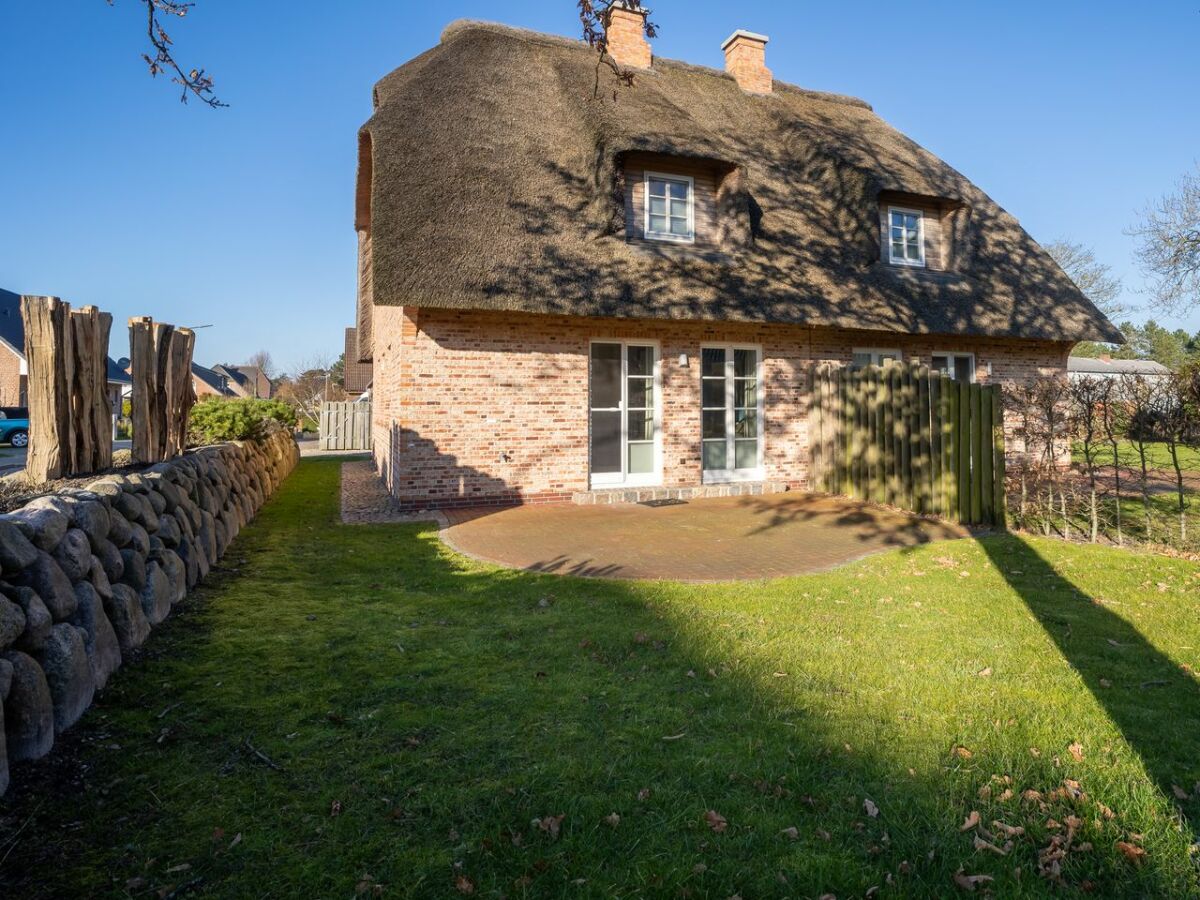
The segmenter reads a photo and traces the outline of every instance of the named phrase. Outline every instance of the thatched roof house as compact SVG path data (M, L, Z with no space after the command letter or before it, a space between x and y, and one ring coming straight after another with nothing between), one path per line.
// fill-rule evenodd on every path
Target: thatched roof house
M748 95L729 74L660 58L613 101L609 71L600 70L602 96L595 98L596 54L578 41L477 22L457 22L445 30L440 44L383 78L374 89L375 112L360 131L359 228L370 222L375 304L635 317L752 320L906 332L1121 341L1120 335L1016 221L963 175L888 125L860 100L809 91L776 82L771 96ZM700 161L715 174L725 226L703 254L627 241L622 159L632 153L663 154ZM878 205L881 194L936 205L943 228L953 235L953 250L940 271L891 266L881 259Z
M866 102L775 82L765 64L766 37L739 30L725 44L726 72L652 57L637 13L617 8L608 34L616 64L637 69L634 83L625 87L582 42L479 22L454 22L434 47L382 78L373 89L374 112L360 131L355 223L360 237L359 357L375 363L374 397L395 403L376 422L406 420L402 385L419 385L379 357L430 340L429 356L409 350L414 376L444 385L452 353L496 345L491 372L544 363L534 346L513 346L514 335L552 330L549 343L579 351L587 380L589 343L607 334L657 341L655 369L665 379L668 342L699 352L704 335L731 342L753 333L766 374L787 352L765 347L762 328L783 346L804 346L804 358L872 362L911 356L971 379L1064 367L1069 345L1081 340L1121 341L1121 335L1013 218L963 175L885 123ZM431 450L456 456L437 470L451 490L469 497L473 478L484 494L574 493L596 485L597 426L585 385L568 432L584 445L570 475L511 476L480 460L461 434ZM802 485L804 460L775 461L761 436L750 474ZM380 459L397 493L428 497L422 475ZM454 418L473 391L495 391L482 383L436 413ZM700 477L699 436L682 449ZM626 484L629 438L624 429L617 443ZM659 461L655 484L693 477L665 472ZM460 469L468 460L486 475L463 477ZM651 438L662 457L662 420ZM757 406L770 410L770 380Z

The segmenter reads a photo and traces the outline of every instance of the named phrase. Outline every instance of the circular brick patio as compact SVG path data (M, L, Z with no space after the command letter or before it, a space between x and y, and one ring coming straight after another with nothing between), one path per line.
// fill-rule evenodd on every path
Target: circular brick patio
M450 515L450 524L440 532L444 541L455 550L480 560L526 570L592 577L710 581L768 578L821 571L876 552L966 536L962 528L844 499L796 493L774 495L702 499L657 506L640 504L527 506L495 510L459 511Z

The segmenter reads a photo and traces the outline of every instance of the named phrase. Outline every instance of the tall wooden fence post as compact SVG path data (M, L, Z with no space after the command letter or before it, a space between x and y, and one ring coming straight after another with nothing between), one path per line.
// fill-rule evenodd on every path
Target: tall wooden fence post
M26 469L27 477L34 483L41 483L62 477L70 469L70 422L72 413L69 387L73 380L73 356L70 345L71 331L67 326L71 307L56 297L40 296L23 296L21 306L25 332L30 430Z
M195 333L191 330L153 321L150 317L136 317L129 320L132 391L131 398L131 416L133 427L133 457L136 462L151 463L172 458L182 453L186 445L188 418L195 399L191 378L191 367Z

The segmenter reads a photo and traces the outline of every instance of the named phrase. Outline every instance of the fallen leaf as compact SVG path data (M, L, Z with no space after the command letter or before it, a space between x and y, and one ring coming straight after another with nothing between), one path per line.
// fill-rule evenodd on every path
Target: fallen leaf
M565 813L555 816L547 816L540 819L535 819L534 821L538 828L544 832L548 833L552 838L557 838L560 831L561 824L565 817Z
M967 748L962 746L954 746L953 753L964 759L968 759L973 757L973 752Z
M1180 800L1187 800L1190 796L1190 794L1178 785L1172 783L1172 791L1175 797Z
M965 832L979 825L980 821L980 815L978 811L971 811L960 827L960 832Z
M705 819L710 828L717 833L723 833L727 828L727 823L726 819L714 810L708 810L705 814Z
M794 826L783 829L780 833L792 841L798 840L799 836L799 830Z
M827 842L831 840L831 834L827 831L823 829L817 828L816 833L820 839Z
M191 863L182 863L164 870L168 874L169 874L187 871L191 869Z
M958 887L969 892L974 892L977 885L988 884L994 880L992 876L986 875L966 875L961 868L953 875L953 880Z
M1118 841L1115 848L1122 853L1128 861L1136 865L1140 865L1146 855L1146 851L1144 849L1126 841Z
M467 876L460 874L455 878L455 887L461 894L469 895L475 893L475 885Z
M992 827L1007 837L1018 837L1024 835L1026 829L1021 826L1011 826L999 820L992 821Z
M1084 760L1084 747L1077 741L1068 746L1068 750L1077 763Z
M1112 686L1111 681L1105 678L1101 678L1099 681L1099 685L1103 688L1111 688Z
M342 804L340 800L333 800L330 809L330 817L337 817L342 811Z
M975 835L973 843L976 850L986 850L1001 856L1007 856L1007 851L984 839L978 835Z
M637 795L637 799L639 802L643 802L648 799L651 795L651 790L648 788L643 788L638 791Z
M978 672L977 675L980 677L989 677L992 675L993 671L991 667L986 667Z
M879 814L879 810L876 804L868 798L864 800L864 809L867 815L872 818L877 818Z
M618 813L612 812L603 819L604 823L613 828L615 828L620 824L621 818Z

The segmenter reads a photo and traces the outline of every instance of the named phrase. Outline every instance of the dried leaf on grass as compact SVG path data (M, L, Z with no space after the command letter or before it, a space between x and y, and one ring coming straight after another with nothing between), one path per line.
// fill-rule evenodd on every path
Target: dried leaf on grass
M980 821L980 812L972 810L960 827L960 832L965 832L979 825Z
M875 803L869 798L864 799L864 809L867 815L872 818L877 818L879 815L879 809Z
M1143 861L1146 855L1146 851L1141 847L1126 841L1117 841L1115 847L1129 862L1139 866Z
M722 833L727 829L728 825L727 820L721 815L714 810L709 809L705 814L705 820L711 829L716 833Z
M985 875L966 875L963 870L959 869L953 876L954 883L961 889L970 892L974 892L979 885L986 885L994 880L993 876Z
M540 819L533 820L533 822L540 830L549 834L552 839L556 839L560 832L561 824L565 818L565 814L561 814L556 816L547 816Z

